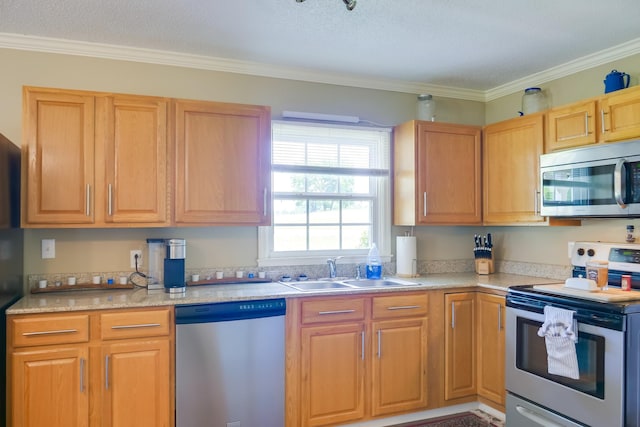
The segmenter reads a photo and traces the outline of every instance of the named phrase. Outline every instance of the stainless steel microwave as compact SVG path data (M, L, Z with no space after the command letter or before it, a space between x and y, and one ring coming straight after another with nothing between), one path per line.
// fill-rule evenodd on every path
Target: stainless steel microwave
M541 215L556 217L640 217L640 140L626 142L597 145L540 155L541 197Z

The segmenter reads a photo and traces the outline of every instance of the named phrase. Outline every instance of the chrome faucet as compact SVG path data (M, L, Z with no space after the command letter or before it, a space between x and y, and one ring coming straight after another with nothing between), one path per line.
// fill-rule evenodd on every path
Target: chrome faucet
M337 256L339 257L331 258L327 259L327 263L329 267L329 278L336 278L337 276L337 269L336 264L337 260L341 259L343 257L341 256Z

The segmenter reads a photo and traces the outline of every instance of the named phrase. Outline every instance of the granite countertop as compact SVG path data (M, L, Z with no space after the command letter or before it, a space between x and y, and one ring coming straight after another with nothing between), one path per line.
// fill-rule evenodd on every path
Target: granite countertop
M510 286L558 283L557 279L501 273L486 275L478 275L474 273L442 273L413 278L401 278L404 280L419 283L417 285L379 289L364 288L344 289L329 291L302 292L277 282L195 286L189 286L184 294L169 294L161 290L148 290L144 287L131 290L94 290L31 294L25 296L6 310L8 315L106 309L131 308L212 303L216 302L317 296L329 296L333 295L394 292L467 287L481 287L506 291Z

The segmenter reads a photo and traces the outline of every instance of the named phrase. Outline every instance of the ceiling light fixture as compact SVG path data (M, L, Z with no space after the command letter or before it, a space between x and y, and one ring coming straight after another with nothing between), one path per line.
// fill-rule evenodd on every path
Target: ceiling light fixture
M347 9L348 10L350 11L354 9L356 5L357 1L355 0L343 0L344 3ZM305 1L306 0L296 0L297 3L301 3Z

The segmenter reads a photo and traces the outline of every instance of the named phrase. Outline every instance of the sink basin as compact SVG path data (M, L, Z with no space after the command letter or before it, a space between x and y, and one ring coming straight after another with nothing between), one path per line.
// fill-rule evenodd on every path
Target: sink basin
M412 282L396 279L363 279L359 280L345 280L344 283L354 287L363 288L389 287L410 286L414 286L419 283Z
M289 282L282 282L282 281L278 283L282 284L300 291L324 291L322 290L332 291L342 289L353 289L353 287L347 284L339 282L331 281L311 281Z

